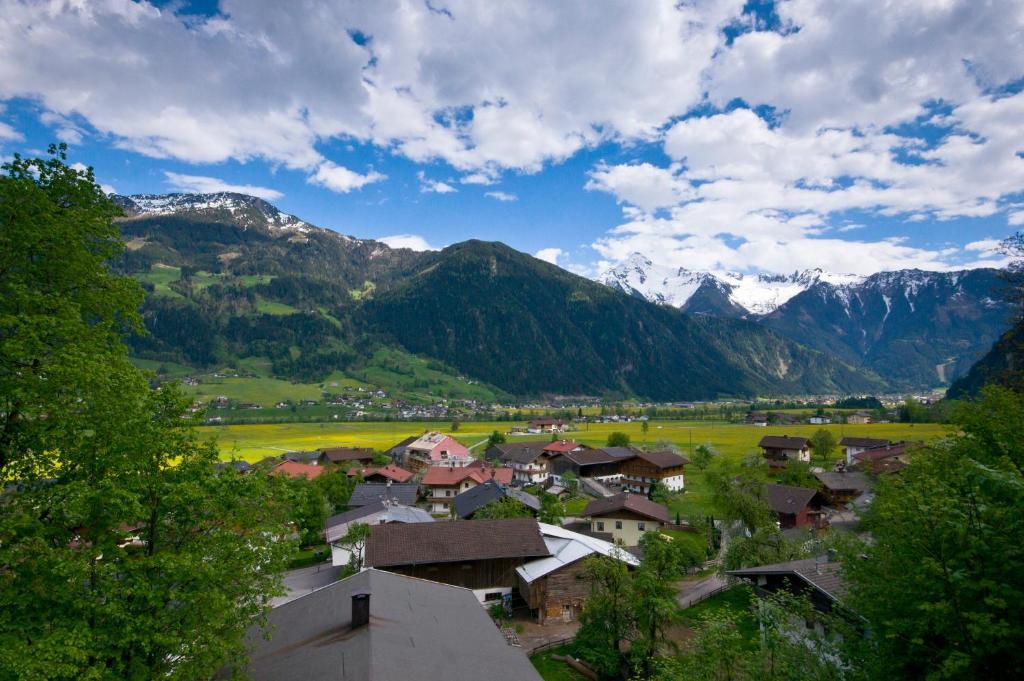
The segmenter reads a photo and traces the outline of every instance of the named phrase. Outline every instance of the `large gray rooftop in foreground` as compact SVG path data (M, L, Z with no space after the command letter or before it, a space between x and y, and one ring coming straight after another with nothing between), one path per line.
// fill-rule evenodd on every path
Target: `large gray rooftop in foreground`
M410 681L416 679L487 679L491 681L537 681L541 679L523 651L509 645L470 590L376 570L369 569L273 609L267 618L272 632L269 642L262 638L263 631L254 625L246 636L253 649L245 677L257 681L341 680L348 681ZM351 626L351 596L356 593L370 593L370 624L353 630ZM217 678L230 678L223 672Z

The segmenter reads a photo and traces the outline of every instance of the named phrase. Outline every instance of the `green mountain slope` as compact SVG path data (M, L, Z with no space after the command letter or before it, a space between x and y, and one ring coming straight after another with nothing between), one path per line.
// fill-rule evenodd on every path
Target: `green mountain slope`
M979 361L974 364L966 374L952 384L946 396L952 399L962 399L976 396L984 385L991 383L1008 387L1018 390L1024 390L1024 320L1017 322L1011 329L1007 331Z

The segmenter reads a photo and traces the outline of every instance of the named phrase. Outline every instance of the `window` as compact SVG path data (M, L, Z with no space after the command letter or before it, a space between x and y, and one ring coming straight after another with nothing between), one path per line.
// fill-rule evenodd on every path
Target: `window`
M597 531L603 532L604 530L604 522L600 521L599 520L596 524L597 528Z
M645 531L645 522L638 522L637 525L638 530L642 532L643 531Z
M617 520L616 522L615 520L615 529L620 530L622 529L622 522L621 520Z
M499 600L497 601L503 600L503 594L500 592L489 592L485 593L484 600L485 602Z
M446 497L450 497L452 493L452 491L450 490L445 490L445 495Z

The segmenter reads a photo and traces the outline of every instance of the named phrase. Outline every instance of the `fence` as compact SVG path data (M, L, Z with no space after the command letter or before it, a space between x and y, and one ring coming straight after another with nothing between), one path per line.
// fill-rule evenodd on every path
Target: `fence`
M565 645L571 642L575 639L575 633L561 638L545 642L525 650L527 654L532 655Z

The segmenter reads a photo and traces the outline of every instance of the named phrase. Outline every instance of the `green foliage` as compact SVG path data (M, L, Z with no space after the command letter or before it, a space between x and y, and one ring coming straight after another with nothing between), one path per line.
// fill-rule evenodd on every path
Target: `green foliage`
M606 442L606 446L611 447L625 447L630 445L630 438L628 434L620 431L614 431L609 433Z
M527 517L532 517L533 513L527 507L517 500L511 497L503 497L486 505L473 514L473 519L497 519Z
M299 532L300 542L303 546L313 545L322 541L324 524L329 512L328 503L320 487L316 484L316 480L309 480L304 477L287 478L290 492L290 504L292 512L292 520L295 524Z
M898 410L898 417L901 422L908 423L924 423L932 421L931 415L928 409L912 396L907 396L901 404Z
M626 640L633 627L633 593L630 573L626 565L620 561L600 556L586 557L587 578L591 580L592 589L585 606L579 617L580 625L575 641L576 654L585 660L601 674L612 677L620 675L623 664L621 646Z
M813 455L826 462L833 454L838 444L834 434L830 430L824 429L819 429L810 437Z
M868 651L861 662L873 670L904 678L995 678L1024 665L1019 633L1024 630L1024 585L1019 568L1024 537L1019 511L1024 505L1024 444L1019 430L1024 420L1024 396L1002 388L986 388L978 402L961 406L956 418L963 434L916 454L909 469L881 481L868 521L874 541L864 549L868 559L849 558L844 564L851 586L850 605L871 623L876 648Z
M717 454L714 449L710 444L701 444L695 448L691 456L692 463L701 471L705 471L711 464Z
M564 487L571 495L576 493L578 486L578 477L571 471L567 471L560 475Z
M327 503L329 513L338 513L345 510L354 487L359 480L358 476L349 477L345 471L339 469L326 471L311 481L312 485Z
M450 428L451 432L458 432L459 428L461 424L460 423L457 419L456 419L451 422Z
M819 482L811 472L811 466L809 463L797 460L790 460L782 470L777 474L775 479L777 483L794 486L815 489L819 486Z
M338 544L351 552L351 565L354 570L358 571L362 569L364 556L365 547L370 534L370 528L368 524L357 522L351 524L344 537L338 540Z
M540 494L541 507L539 512L538 519L541 522L560 526L566 513L564 506L557 496L543 491Z
M486 445L486 450L498 444L504 444L507 440L506 436L498 430L494 430L488 438Z

